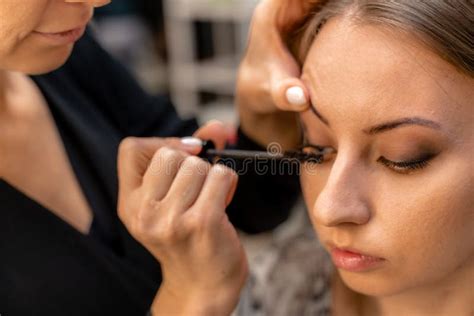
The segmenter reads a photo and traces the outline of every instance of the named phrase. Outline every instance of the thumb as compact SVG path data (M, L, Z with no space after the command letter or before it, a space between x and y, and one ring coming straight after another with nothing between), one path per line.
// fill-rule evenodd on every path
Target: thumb
M309 106L309 94L306 87L300 78L301 74L301 68L284 43L279 39L276 51L278 57L275 59L271 68L270 77L270 92L273 103L281 110L299 112L306 110Z
M292 57L288 57L287 61L283 63L277 63L273 68L273 70L270 74L271 89L270 90L272 101L279 110L299 112L306 110L310 105L309 93L303 81L299 78L300 74L299 67L296 62Z
M272 99L275 105L280 109L286 111L301 112L307 109L310 105L309 98L309 94L306 87L299 78L292 77L287 77L274 82L271 91Z
M225 147L226 141L228 137L228 128L221 122L216 120L212 120L207 123L196 132L193 136L203 140L212 140L216 146L217 149L222 149Z

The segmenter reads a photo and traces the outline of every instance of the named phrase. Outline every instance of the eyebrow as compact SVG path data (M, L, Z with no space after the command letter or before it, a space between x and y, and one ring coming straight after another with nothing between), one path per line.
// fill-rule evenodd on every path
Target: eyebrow
M426 127L438 130L441 129L441 125L439 123L426 119L418 117L408 117L404 118L401 118L394 121L387 122L372 127L368 129L364 130L364 132L370 135L382 133L397 128L409 125L414 125Z
M413 125L426 127L434 129L439 130L441 129L441 125L437 122L419 117L407 117L401 118L396 120L383 123L363 130L367 134L372 135L381 133L385 132L401 127L409 125ZM330 126L329 122L312 104L311 110L322 122L328 126Z

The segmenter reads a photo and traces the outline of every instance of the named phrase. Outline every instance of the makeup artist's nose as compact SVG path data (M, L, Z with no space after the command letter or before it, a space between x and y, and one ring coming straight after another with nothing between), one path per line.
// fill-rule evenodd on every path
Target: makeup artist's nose
M104 6L110 3L111 3L112 0L64 0L65 2L70 3L85 3L91 5L95 7L99 7Z
M311 213L312 216L319 225L331 227L342 224L352 224L361 225L366 223L370 220L371 214L371 208L367 193L369 188L367 186L367 176L364 172L363 167L340 156L338 156L335 161L325 187L318 197Z

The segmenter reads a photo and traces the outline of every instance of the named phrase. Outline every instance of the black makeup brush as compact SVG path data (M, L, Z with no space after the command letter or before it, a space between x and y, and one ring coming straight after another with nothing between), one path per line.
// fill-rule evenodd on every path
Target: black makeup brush
M320 148L320 153L307 153L301 150L291 150L280 153L274 153L263 151L236 150L232 149L227 149L219 150L215 148L215 144L211 141L205 139L202 144L203 148L199 156L212 161L216 158L229 158L241 160L247 159L258 160L282 160L297 161L301 163L306 162L320 163L323 161L324 153L324 148Z

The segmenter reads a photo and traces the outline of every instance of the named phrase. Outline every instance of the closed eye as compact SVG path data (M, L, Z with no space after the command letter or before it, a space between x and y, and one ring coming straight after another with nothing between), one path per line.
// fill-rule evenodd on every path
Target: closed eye
M424 157L417 159L406 161L393 161L389 160L383 156L378 159L378 163L379 162L388 168L395 172L402 174L408 174L418 170L424 169L428 166L430 162L435 156L433 153Z

